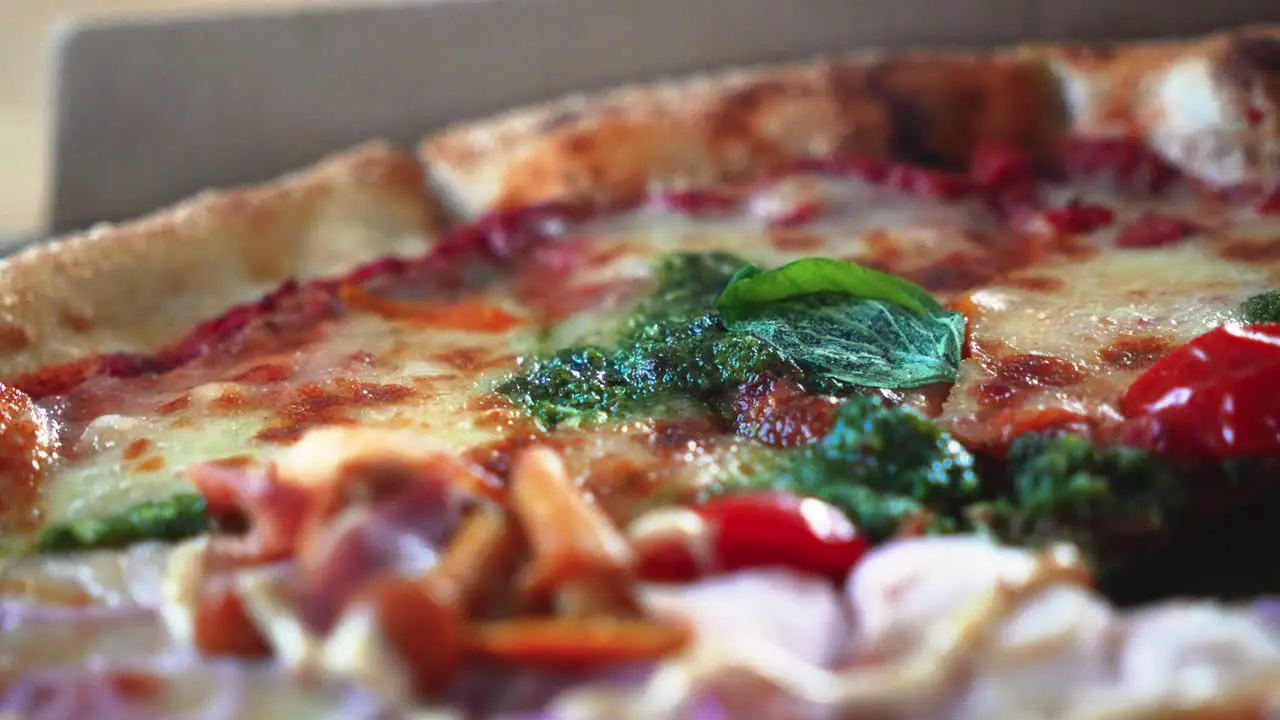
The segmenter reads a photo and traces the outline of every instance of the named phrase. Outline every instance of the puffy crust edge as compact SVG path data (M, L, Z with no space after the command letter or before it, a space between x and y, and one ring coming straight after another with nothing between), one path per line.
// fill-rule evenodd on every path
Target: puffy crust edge
M284 281L339 273L380 256L423 252L441 216L427 199L420 163L383 142L372 142L327 157L310 167L260 185L205 192L175 206L127 223L98 226L84 233L28 249L0 263L0 377L103 352L148 352L180 337L196 323L219 314L231 305L254 299Z
M422 139L418 147L432 183L454 212L465 217L528 203L565 199L618 203L641 197L651 186L707 183L764 173L791 160L840 152L944 166L962 165L977 145L988 140L1010 141L1042 157L1065 137L1126 134L1145 141L1176 165L1216 185L1273 180L1280 169L1280 28L1256 27L1190 40L1103 46L1031 45L988 52L874 52L631 86L595 95L577 95L452 127Z
M1060 81L1069 126L1075 135L1134 136L1143 140L1172 164L1213 185L1252 183L1273 184L1280 176L1280 26L1258 26L1233 30L1194 40L1129 45L1039 46L1026 48L1023 52L1041 59Z
M982 140L1005 140L1042 153L1061 115L1056 84L1038 63L987 52L868 52L778 66L753 68L621 88L598 95L577 95L445 129L420 141L419 154L428 168L428 178L455 213L470 217L492 209L566 198L619 204L642 196L650 187L710 183L760 174L800 158L844 153L946 166L964 164L973 146Z

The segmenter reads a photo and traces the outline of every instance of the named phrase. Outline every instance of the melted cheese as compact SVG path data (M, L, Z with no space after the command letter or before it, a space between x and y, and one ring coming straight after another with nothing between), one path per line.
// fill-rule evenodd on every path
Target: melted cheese
M1041 411L1063 411L1102 426L1120 419L1117 401L1143 371L1170 350L1237 317L1236 308L1247 297L1274 289L1280 279L1280 253L1273 260L1265 256L1280 234L1280 222L1249 214L1232 216L1208 203L1200 214L1189 212L1190 202L1175 196L1173 200L1109 204L1117 210L1115 223L1085 237L1070 253L1051 257L968 294L959 306L970 316L971 357L966 359L940 420L974 443L1007 436L1006 427ZM1119 230L1148 211L1194 220L1206 229L1180 241L1155 248L1119 248L1114 245Z
M236 456L263 457L276 453L295 430L340 421L368 427L422 430L445 448L461 451L524 432L518 414L478 399L523 356L597 333L650 286L653 257L670 250L729 250L765 267L812 255L852 259L918 279L944 298L969 290L959 301L972 316L972 337L982 351L965 361L959 382L945 406L942 422L962 430L987 423L992 409L978 402L980 388L1000 379L996 362L1021 355L1050 357L1070 383L1031 382L1012 402L1018 410L1066 409L1102 421L1115 416L1114 401L1150 357L1224 322L1240 299L1272 287L1280 272L1266 253L1278 230L1266 219L1214 211L1196 214L1208 231L1174 246L1150 250L1115 249L1116 229L1146 209L1188 215L1188 200L1179 198L1123 207L1116 225L1082 239L1083 251L1045 257L994 282L987 281L1046 230L1032 226L1029 239L1003 233L982 204L911 198L858 181L795 177L755 190L742 212L687 215L651 206L577 227L544 251L569 253L570 274L555 275L556 258L533 259L514 270L513 281L486 291L481 298L531 321L506 333L455 332L354 312L326 325L321 336L281 360L291 364L284 378L265 383L240 379L250 366L182 368L155 385L99 380L103 411L68 438L62 461L44 480L41 499L47 522L97 516L190 489L182 471L198 462ZM1024 618L1025 601L1059 585L1046 604L1064 624L1095 624L1101 610L1076 583L1072 563L1060 557L1017 556L1010 567L996 562L994 581L963 608L950 608L920 630L920 642L894 662L835 673L767 647L734 646L731 652L703 642L683 661L662 670L640 696L581 693L565 698L563 705L607 709L610 716L677 709L699 682L736 667L800 698L849 708L902 706L946 687L951 674L999 628L1008 665L1071 639L1059 627ZM560 431L569 468L617 518L637 511L633 482L696 490L749 470L753 443L739 438L697 436L657 452L658 422L639 421ZM164 613L104 624L91 617L57 629L4 629L0 666L33 667L52 663L130 659L169 651L190 627L180 608L190 589L176 574L163 594L175 607ZM400 695L402 683L385 660L367 617L356 615L322 647L316 647L260 576L243 586L252 612L288 664L324 664L347 674L375 673L389 695ZM866 633L893 624L873 610L860 619ZM1114 205L1107 191L1086 188L1084 197ZM56 398L43 408L51 418L66 410ZM770 224L804 215L812 217L787 228ZM282 693L281 707L296 715L295 700ZM654 532L681 531L672 518ZM1157 338L1158 344L1124 344L1133 338ZM1241 244L1236 253L1223 253L1224 242ZM554 304L550 328L539 318Z
M183 472L195 463L227 457L263 458L279 448L279 443L261 441L260 434L287 426L291 405L332 403L343 420L368 426L422 430L459 451L509 436L517 417L476 401L494 380L515 369L519 357L591 336L648 289L654 257L674 250L729 251L766 267L813 255L852 258L904 273L932 266L961 254L979 258L992 252L978 240L991 234L995 222L977 201L947 203L910 197L856 180L800 176L762 187L744 203L744 211L693 216L652 205L576 227L559 245L574 252L572 273L562 286L559 278L541 277L536 262L526 265L527 283L486 289L478 299L528 318L529 299L556 303L586 287L605 287L603 299L586 296L565 316L556 316L549 341L535 322L500 333L459 332L419 326L356 311L328 325L322 336L295 354L286 380L259 385L234 380L250 366L221 369L184 368L170 374L165 390L138 393L127 381L100 381L110 410L92 421L70 443L74 453L43 481L40 499L46 523L100 516L190 489ZM750 449L728 438L711 452L701 445L685 454L680 483L695 486L723 479ZM643 440L653 427L609 427L583 440L579 476L589 474L589 457L653 455ZM807 206L817 207L810 221L788 228L769 227L771 222ZM331 384L357 382L372 389L346 397ZM318 387L332 392L317 401L299 396ZM404 396L377 397L388 388L400 388ZM352 359L372 355L373 364Z

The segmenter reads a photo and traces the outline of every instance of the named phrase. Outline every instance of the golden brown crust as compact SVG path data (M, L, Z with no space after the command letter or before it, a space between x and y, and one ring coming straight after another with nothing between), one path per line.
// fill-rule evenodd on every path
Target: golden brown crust
M420 165L410 156L375 141L325 159L314 166L255 187L206 192L176 206L129 223L95 228L86 233L26 250L0 264L0 377L101 352L153 350L185 333L195 323L218 314L231 305L254 298L291 277L305 278L337 273L382 255L422 252L439 217L426 199Z
M612 204L637 198L652 185L707 183L757 174L799 158L845 153L942 165L961 165L979 140L1006 140L1039 152L1058 129L1057 87L1034 59L979 53L865 53L827 60L726 73L625 88L594 97L576 96L450 129L421 141L419 152L428 167L429 178L458 213L470 217L490 209L564 198L587 198Z
M983 53L961 52L865 53L816 62L737 71L620 89L597 96L577 96L455 127L425 138L418 148L431 180L458 213L469 217L493 209L562 198L622 203L642 195L651 185L707 183L760 173L792 159L843 152L934 165L959 165L982 140L1008 140L1041 155L1067 136L1130 135L1146 141L1173 163L1219 185L1273 178L1280 159L1280 30L1251 27L1196 40L1109 46L1038 45Z
M1280 168L1280 26L1238 29L1197 40L1114 46L1037 46L1023 49L1027 56L1040 58L1061 81L1063 99L1074 135L1137 136L1178 167L1217 185L1274 181Z

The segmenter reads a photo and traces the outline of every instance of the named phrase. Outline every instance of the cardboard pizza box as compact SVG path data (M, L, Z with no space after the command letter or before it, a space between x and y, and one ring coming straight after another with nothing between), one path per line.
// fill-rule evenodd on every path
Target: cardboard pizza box
M418 0L224 14L94 20L66 25L56 41L51 201L47 229L54 234L138 215L205 188L260 180L310 162L327 152L377 136L410 146L424 133L454 122L554 96L679 73L799 57L866 46L977 46L1037 39L1103 40L1194 34L1245 23L1280 22L1280 4L1272 0L712 0Z

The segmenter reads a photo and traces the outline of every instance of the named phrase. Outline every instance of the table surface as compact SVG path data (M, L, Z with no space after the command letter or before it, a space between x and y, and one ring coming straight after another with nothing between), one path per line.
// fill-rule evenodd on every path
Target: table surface
M38 232L43 220L48 178L48 153L49 103L51 79L47 45L58 21L72 15L171 12L239 7L261 7L320 2L325 0L0 0L3 8L0 12L0 247L5 239L20 234Z

